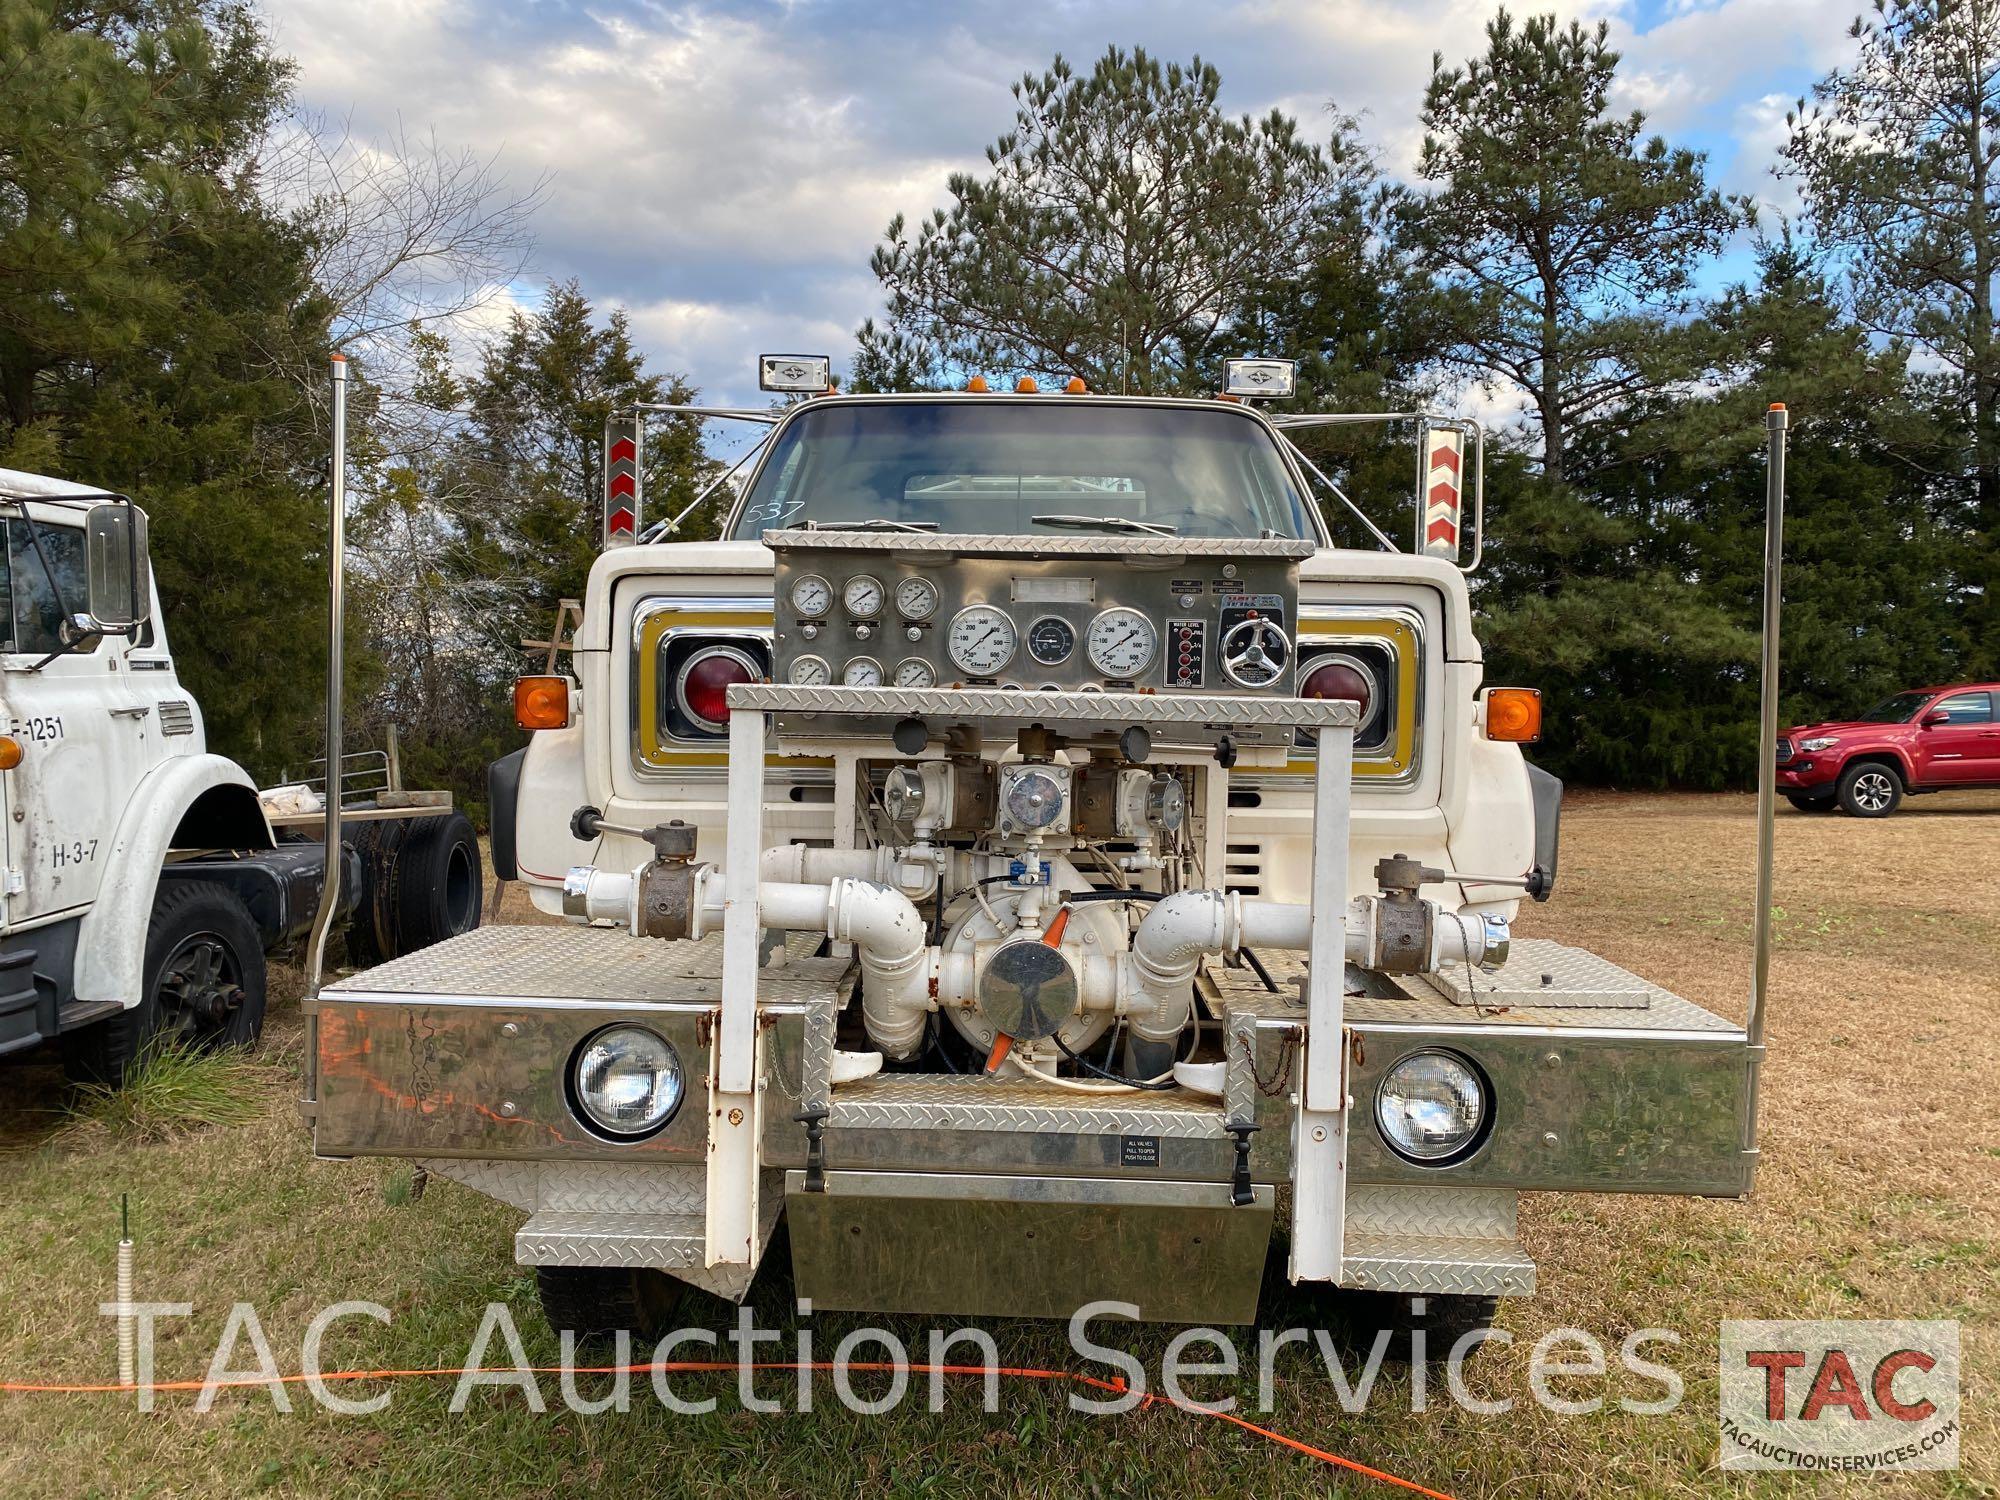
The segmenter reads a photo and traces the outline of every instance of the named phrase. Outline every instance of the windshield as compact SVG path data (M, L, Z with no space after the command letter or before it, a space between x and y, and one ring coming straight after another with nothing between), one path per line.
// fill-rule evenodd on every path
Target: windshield
M1166 530L1181 536L1314 538L1309 513L1263 425L1232 408L1144 407L1078 397L1061 402L951 400L825 406L794 418L769 454L732 530L734 537L754 538L771 528L868 522L902 523L945 532L1015 535L1058 532Z
M1908 722L1931 695L1921 692L1903 692L1890 697L1859 716L1857 722L1883 724Z

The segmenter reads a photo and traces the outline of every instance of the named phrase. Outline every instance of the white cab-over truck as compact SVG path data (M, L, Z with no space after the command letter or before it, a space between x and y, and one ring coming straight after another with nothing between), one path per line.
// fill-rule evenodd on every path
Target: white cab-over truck
M324 846L292 832L318 820L311 813L268 816L252 778L235 762L207 751L200 707L178 678L148 567L146 516L122 495L44 476L0 469L0 797L5 915L0 918L0 1055L18 1054L55 1040L76 1077L115 1082L148 1050L170 1044L201 1050L253 1043L265 1013L265 954L299 940L312 920L325 866ZM350 949L373 958L403 952L477 926L481 893L480 853L469 823L443 800L371 784L345 856Z
M1334 1291L1428 1296L1433 1323L1533 1289L1536 1269L1516 1238L1517 1196L1537 1190L1742 1196L1751 1183L1756 1048L1744 1029L1582 950L1512 936L1518 904L1554 884L1559 784L1523 759L1540 717L1536 694L1486 686L1456 546L1458 469L1477 470L1477 432L1464 422L1422 421L1418 550L1337 546L1287 418L1245 401L977 391L808 398L775 413L718 413L770 422L718 541L674 543L657 527L596 561L566 676L523 680L516 697L532 742L492 770L495 866L569 927L491 927L330 985L319 995L307 1113L322 1156L405 1156L520 1209L516 1259L535 1268L552 1322L584 1332L658 1327L678 1282L740 1299L784 1215L798 1294L820 1308L1062 1318L1101 1298L1162 1321L1252 1321L1267 1253L1281 1245L1291 1280ZM824 387L823 362L768 358L768 383ZM1267 361L1230 371L1251 396L1276 380Z

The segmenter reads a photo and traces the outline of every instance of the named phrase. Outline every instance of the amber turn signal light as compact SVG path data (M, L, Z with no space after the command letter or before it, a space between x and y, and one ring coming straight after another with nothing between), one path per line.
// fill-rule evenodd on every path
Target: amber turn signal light
M569 725L569 694L567 680L560 676L538 676L518 677L514 692L514 706L517 725L524 730L559 729Z
M1015 389L1017 393L1028 394L1036 393L1038 389L1037 383L1032 376L1022 376L1017 381Z
M22 763L23 749L19 741L11 737L0 736L0 770L12 770Z
M1497 687L1488 689L1485 695L1485 734L1491 740L1526 744L1536 742L1540 737L1542 722L1542 704L1540 691L1532 688Z

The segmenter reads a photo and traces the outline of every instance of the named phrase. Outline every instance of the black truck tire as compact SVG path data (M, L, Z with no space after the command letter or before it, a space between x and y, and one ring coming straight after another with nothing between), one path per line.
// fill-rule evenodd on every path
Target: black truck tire
M1787 800L1794 809L1802 813L1812 814L1830 812L1836 807L1837 793L1829 792L1820 794L1786 793Z
M1338 1308L1355 1351L1367 1352L1385 1329L1391 1335L1383 1357L1387 1363L1398 1365L1415 1363L1415 1331L1423 1330L1423 1365L1445 1365L1460 1340L1473 1331L1493 1327L1500 1301L1494 1296L1390 1293L1349 1291L1336 1293ZM1468 1355L1484 1346L1482 1341L1468 1345Z
M554 1332L573 1331L579 1343L605 1343L621 1330L630 1331L635 1345L651 1346L671 1328L674 1315L687 1290L686 1285L662 1271L645 1268L618 1268L537 1266L538 1291L545 1316Z
M394 956L413 952L479 927L483 904L483 870L477 838L465 814L453 812L443 817L413 821L394 861L394 887L389 908L394 914Z
M62 1037L65 1068L73 1080L118 1086L147 1058L170 1046L206 1053L253 1046L261 1035L267 1002L265 957L260 936L243 902L228 889L210 882L192 880L161 883L148 924L142 967L142 998L138 1005Z

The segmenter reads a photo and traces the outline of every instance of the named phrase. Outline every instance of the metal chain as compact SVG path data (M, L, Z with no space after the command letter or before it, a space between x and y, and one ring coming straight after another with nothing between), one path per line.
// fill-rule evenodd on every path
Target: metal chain
M1258 1091L1267 1097L1278 1097L1288 1086L1299 1039L1299 1027L1287 1027L1281 1046L1280 1055L1271 1080L1267 1082L1258 1072L1254 1048L1250 1034L1238 1033L1237 1038L1246 1064Z

